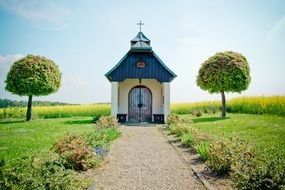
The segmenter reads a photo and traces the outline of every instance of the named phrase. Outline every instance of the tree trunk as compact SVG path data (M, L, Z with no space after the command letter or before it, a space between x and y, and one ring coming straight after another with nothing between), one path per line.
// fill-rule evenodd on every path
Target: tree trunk
M27 115L26 120L29 121L30 121L32 117L32 95L29 95L28 98L28 102L27 113L26 117Z
M222 105L222 117L226 117L226 101L224 91L221 91Z

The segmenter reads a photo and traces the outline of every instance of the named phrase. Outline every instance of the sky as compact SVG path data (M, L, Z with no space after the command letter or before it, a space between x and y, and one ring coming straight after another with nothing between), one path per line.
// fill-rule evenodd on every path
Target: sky
M14 100L27 100L27 97L20 97L5 91L5 78L12 63L28 54L41 55L53 60L59 67L62 74L62 86L57 92L48 96L36 97L35 100L60 101L70 103L89 103L110 102L111 92L111 84L104 76L127 52L130 48L130 41L140 31L137 24L140 20L143 22L142 31L151 41L152 48L160 58L177 76L171 84L171 102L191 102L220 99L220 94L211 94L200 89L196 84L196 76L202 63L217 52L229 50L240 52L247 58L250 66L252 79L249 88L241 93L228 93L225 97L230 98L238 96L279 95L285 95L285 0L203 0L199 1L189 0L146 0L142 1L128 0L87 0L83 1L67 0L0 0L0 98L8 98Z

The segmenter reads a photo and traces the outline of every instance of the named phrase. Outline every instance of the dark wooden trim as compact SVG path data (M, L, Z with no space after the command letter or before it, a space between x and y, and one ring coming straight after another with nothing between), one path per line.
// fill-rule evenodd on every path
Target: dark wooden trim
M152 109L153 103L153 95L151 89L144 85L136 85L138 86L133 86L135 87L131 88L128 94L128 120L130 120L130 118L132 115L132 113L130 113L130 108L131 110L130 105L131 107L130 103L130 99L131 93L134 89L139 88L144 88L148 90L150 94L150 104L151 102L150 109L150 119L152 122L152 111L153 107ZM138 121L140 122L139 119Z

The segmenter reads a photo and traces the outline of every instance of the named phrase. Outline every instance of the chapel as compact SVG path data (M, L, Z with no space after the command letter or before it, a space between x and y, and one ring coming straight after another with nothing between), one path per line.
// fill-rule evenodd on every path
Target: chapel
M140 31L130 42L130 50L125 55L110 71L105 74L106 78L111 82L111 115L117 117L119 122L123 123L126 122L145 122L164 123L166 120L170 112L170 83L176 76L163 62L154 52L151 46L151 42L141 31L141 25L144 24L140 22Z

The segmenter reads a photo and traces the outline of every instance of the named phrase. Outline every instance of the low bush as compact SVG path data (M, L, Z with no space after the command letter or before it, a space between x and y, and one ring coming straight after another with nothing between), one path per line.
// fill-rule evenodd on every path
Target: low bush
M170 114L167 119L167 125L168 127L175 126L180 122L180 119L178 115L174 114Z
M101 116L96 123L96 127L97 129L110 128L114 128L118 127L118 120L113 116Z
M93 117L93 122L96 123L98 122L96 121L98 121L101 116L102 118L102 115L100 113L96 113Z
M59 161L51 158L46 159L38 158L25 157L25 158L17 160L13 162L9 163L5 163L1 160L0 171L0 189L23 190L31 189L48 190L62 189L63 190L75 190L79 189L88 188L89 182L78 176L77 173L71 170L67 170L61 165Z
M191 132L189 131L192 129L188 126L184 125L179 125L175 127L170 131L170 133L175 135L179 137L181 137L183 134Z
M64 138L56 142L53 148L54 148L55 152L59 153L60 157L61 160L64 166L69 169L80 170L86 170L95 166L98 161L93 153L92 148L86 141L84 137L82 136L77 136L69 134L66 134Z
M262 160L255 158L250 154L246 153L239 156L238 161L233 164L231 176L234 182L237 189L265 189L263 190L270 189L285 189L285 160L283 156L277 155L272 156L268 159Z
M210 107L209 110L210 110L209 113L214 114L218 113L217 112L217 109L219 108L214 107Z
M231 170L232 165L236 162L240 154L248 153L253 155L252 151L251 153L251 148L247 146L244 142L240 140L235 138L227 139L222 138L222 139L214 141L213 142L209 144L209 154L207 162L207 165L215 172L223 175L228 174L232 171Z
M203 116L202 115L202 111L198 109L199 110L194 110L192 111L192 115L196 116L197 117ZM206 109L205 108L205 110L206 110Z
M95 132L87 135L86 136L87 143L94 147L101 147L105 149L108 149L111 141L115 140L117 138L121 135L120 131L116 128L103 128L99 130L98 129L94 131Z
M118 122L116 118L112 116L103 116L99 118L95 126L95 128L94 132L87 135L86 134L86 138L88 143L89 144L97 149L104 148L102 149L107 150L109 147L110 142L114 140L119 137L121 133L120 132L118 129Z
M200 144L201 142L205 142L209 144L209 142L210 142L212 141L212 137L207 133L203 133L198 130L194 128L191 130L194 135L195 133L195 144Z
M209 155L209 143L204 141L202 141L197 147L196 145L196 149L198 153L204 162L205 161L208 159Z
M191 133L186 133L182 135L180 139L182 143L183 144L189 146L194 144L194 135Z

